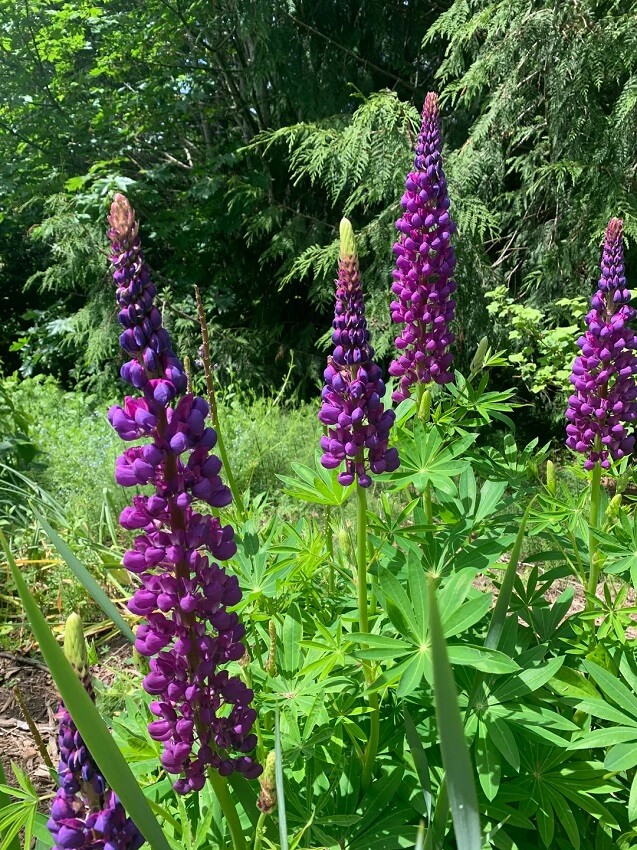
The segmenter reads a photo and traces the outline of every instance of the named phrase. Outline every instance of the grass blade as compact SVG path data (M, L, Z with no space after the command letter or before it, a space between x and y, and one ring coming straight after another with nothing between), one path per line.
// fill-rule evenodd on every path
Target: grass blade
M63 653L17 567L4 535L0 532L0 542L10 567L12 575L34 634L48 668L69 711L87 747L108 783L118 796L128 813L154 850L171 850L149 804L123 756L110 734L94 704Z
M90 596L107 616L119 629L132 644L135 640L133 632L109 597L88 570L36 509L32 508L33 513L43 529L61 556Z
M430 577L428 590L431 648L434 684L435 707L443 762L457 846L463 850L481 850L482 842L477 799L472 767L466 742L453 674L449 661L437 604L434 578Z

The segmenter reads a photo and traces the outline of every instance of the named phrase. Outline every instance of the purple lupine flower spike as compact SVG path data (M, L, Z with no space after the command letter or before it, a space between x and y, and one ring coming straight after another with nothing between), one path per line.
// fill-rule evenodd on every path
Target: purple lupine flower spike
M568 421L566 446L587 456L584 467L590 471L598 461L602 468L609 468L612 460L617 460L633 451L635 438L627 433L626 426L637 418L637 386L635 378L637 371L637 338L628 323L635 318L636 312L629 304L631 293L626 287L622 239L623 224L620 219L612 218L606 229L598 288L591 300L591 310L586 317L587 331L576 341L582 353L575 358L570 379L576 391L570 396L566 416Z
M114 792L110 789L84 742L66 707L61 703L59 711L58 743L60 755L59 772L59 789L52 803L47 825L55 842L54 850L69 850L76 847L85 850L138 850L145 841L134 823L127 815ZM66 623L64 649L68 659L82 681L90 696L94 699L81 620L78 615L72 614Z
M364 302L352 227L347 218L341 221L341 251L336 289L336 300L332 339L335 346L324 374L326 384L322 393L322 407L318 415L321 422L328 426L328 433L321 438L322 457L321 462L325 468L333 469L345 464L345 468L338 476L339 482L346 487L355 481L362 487L369 487L371 483L368 468L374 473L391 472L398 468L399 462L397 449L388 447L389 432L396 416L392 410L385 410L381 400L385 393L381 370L373 361L374 351L370 344L370 335L366 324Z
M451 297L457 286L452 278L456 260L451 238L456 228L450 217L447 184L442 165L440 123L437 94L428 92L424 102L421 130L416 147L414 170L409 173L401 202L404 212L396 224L400 236L393 249L396 256L396 268L393 273L392 292L398 297L390 305L392 321L406 325L394 342L400 354L390 365L389 374L400 379L399 388L392 393L393 400L399 402L409 397L413 384L446 384L454 379L451 371L452 357L448 347L456 340L449 327L454 318L456 303Z
M108 418L124 441L146 439L145 444L131 447L117 460L115 478L123 486L152 485L152 495L136 496L120 517L122 527L139 532L132 549L124 554L123 564L142 582L129 603L129 609L147 620L137 628L135 648L149 659L150 670L142 685L155 699L149 707L156 718L148 727L152 738L165 743L161 761L167 771L179 776L173 787L180 793L202 789L208 764L225 776L237 770L252 779L263 769L248 753L257 745L251 730L257 715L251 705L254 693L222 667L244 656L244 629L235 613L226 611L242 599L238 581L215 562L230 559L236 551L233 528L212 515L196 513L192 502L198 498L216 509L229 504L232 495L220 478L221 462L211 451L216 444L216 432L205 424L209 409L206 400L186 392L186 373L173 351L154 298L156 291L140 249L137 221L126 197L117 194L110 211L110 235L120 323L125 327L120 339L124 351L132 358L122 367L122 378L143 391L143 397L126 397L124 405L111 407Z

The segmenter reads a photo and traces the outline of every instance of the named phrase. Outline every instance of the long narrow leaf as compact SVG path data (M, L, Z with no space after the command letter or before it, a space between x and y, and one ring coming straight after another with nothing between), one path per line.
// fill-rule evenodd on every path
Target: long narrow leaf
M481 850L482 844L477 798L470 758L464 735L464 731L452 669L450 665L437 604L434 579L429 577L429 613L435 706L442 758L448 789L449 799L457 846L463 850Z
M426 753L416 727L406 705L404 705L404 716L407 740L414 762L416 770L424 796L425 803L428 821L431 821L432 809L432 795L429 774L429 767Z
M287 823L284 782L282 760L282 754L280 724L280 713L277 707L275 714L275 779L277 798L277 806L279 826L280 842L280 850L288 850L288 842Z
M508 611L521 551L524 540L525 529L534 500L531 500L521 520L515 541L500 589L484 644L487 649L497 649L499 644Z
M51 527L44 517L40 515L36 509L32 508L33 513L47 535L61 556L90 596L108 617L132 644L135 639L134 634L116 607L102 588L95 579L67 545Z
M122 754L115 743L94 704L63 653L15 563L5 537L0 530L0 540L26 613L45 661L63 699L88 749L106 780L116 793L128 813L154 850L171 850L147 800Z

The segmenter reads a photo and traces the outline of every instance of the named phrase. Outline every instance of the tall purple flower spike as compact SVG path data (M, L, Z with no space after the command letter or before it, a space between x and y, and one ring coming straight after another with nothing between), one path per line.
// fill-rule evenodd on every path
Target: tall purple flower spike
M440 124L437 94L428 92L424 102L421 130L416 147L414 170L409 173L401 202L404 212L395 225L400 235L393 249L396 256L396 268L393 273L392 291L397 297L390 305L392 321L406 325L394 342L400 354L389 366L389 374L400 379L399 388L392 393L392 400L399 402L410 397L413 384L444 384L454 380L451 372L452 356L448 348L456 339L449 327L454 318L456 303L451 297L457 286L452 277L456 260L450 238L457 228L450 217L447 184L442 165Z
M134 823L127 815L114 792L110 789L84 742L70 714L62 702L58 714L58 743L60 755L58 774L59 788L51 806L50 817L47 826L54 840L54 850L69 850L76 847L85 850L138 850L144 843L144 839ZM65 654L81 680L90 697L94 699L81 620L77 614L72 614L66 624L64 646Z
M230 503L232 495L219 476L222 462L211 452L216 442L216 432L204 424L209 408L205 400L186 392L186 373L172 349L160 312L153 302L156 291L141 252L134 212L125 196L117 194L112 205L109 231L120 321L124 329L119 342L131 358L121 369L122 378L143 391L143 397L126 397L124 405L109 409L109 420L124 441L145 439L145 443L127 449L117 460L115 478L123 486L151 485L152 495L137 495L121 515L120 523L126 529L139 531L132 549L124 554L123 565L138 576L141 583L127 607L147 621L137 628L135 647L150 660L150 671L142 683L146 691L156 698L149 707L157 719L148 725L151 736L165 745L161 760L166 770L179 776L173 787L180 793L202 789L208 764L226 776L235 770L255 779L263 769L248 753L256 746L257 738L251 731L257 714L251 706L254 693L222 666L244 656L244 629L235 613L226 611L242 599L238 581L215 562L230 559L236 551L233 528L213 516L196 512L192 504L196 498L217 509Z
M392 410L385 410L381 400L385 393L381 370L373 361L374 350L369 343L370 337L365 318L364 302L352 227L347 218L341 221L341 251L336 289L336 300L332 339L335 346L324 373L325 385L322 394L322 406L318 416L320 421L328 426L328 433L321 438L322 465L331 470L346 465L338 476L339 482L346 487L356 480L361 487L369 487L371 483L368 468L374 473L391 472L398 468L399 462L397 449L388 447L389 432L396 416Z
M613 217L606 228L598 289L591 299L591 310L586 317L587 331L576 341L582 353L575 358L570 379L575 391L570 397L566 415L567 447L586 455L585 468L591 470L599 461L602 468L608 468L612 460L616 460L633 451L635 438L627 433L626 426L637 418L637 358L635 354L637 343L634 332L627 324L635 318L635 310L628 305L632 295L626 287L622 239L623 221Z

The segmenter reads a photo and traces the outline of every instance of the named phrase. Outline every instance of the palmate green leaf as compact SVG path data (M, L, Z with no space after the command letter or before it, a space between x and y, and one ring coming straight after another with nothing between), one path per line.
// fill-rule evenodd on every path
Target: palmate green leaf
M401 456L401 465L398 471L388 477L395 485L395 489L400 490L412 484L422 494L428 485L454 496L457 491L453 477L461 474L468 467L468 460L461 457L475 441L477 434L465 435L457 439L449 446L444 446L443 438L437 428L433 427L426 431L421 422L415 421L413 435L403 431L399 445Z
M26 613L43 656L61 695L87 747L108 783L113 789L131 817L154 850L169 850L169 846L146 798L88 694L57 643L15 563L4 536L0 531L0 541Z
M338 507L344 504L354 491L356 486L354 483L345 488L337 480L338 470L326 470L317 462L315 470L300 463L293 462L291 465L297 477L277 474L277 478L285 485L284 492L294 498L307 502L320 505Z
M464 735L464 731L453 674L447 652L437 605L434 579L429 578L429 616L432 646L432 658L434 681L434 695L437 724L457 846L467 850L481 850L482 840L473 771Z
M63 559L90 596L113 623L132 644L135 638L131 629L124 619L119 611L92 575L55 531L51 527L47 521L36 509L32 507L32 512L47 535Z

